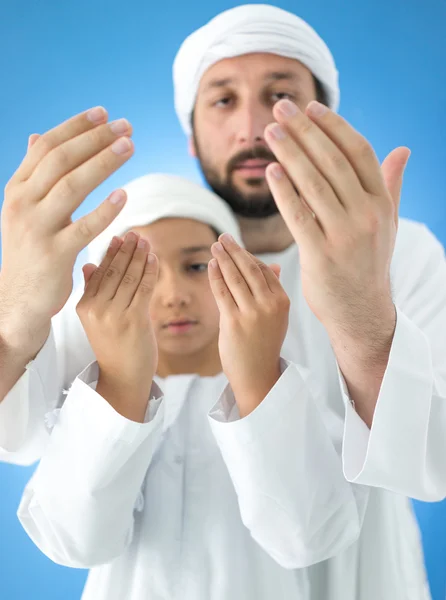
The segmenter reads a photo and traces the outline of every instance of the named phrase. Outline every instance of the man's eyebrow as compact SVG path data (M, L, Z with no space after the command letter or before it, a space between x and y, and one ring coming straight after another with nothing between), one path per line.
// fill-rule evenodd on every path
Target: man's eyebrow
M180 249L180 253L183 254L191 254L206 251L210 252L210 246L203 245L201 246L194 246L182 248Z
M274 72L267 73L264 78L266 80L279 81L286 80L293 81L297 81L301 79L298 74L297 74L292 71L272 71Z
M227 77L227 78L216 79L212 79L205 87L204 92L208 91L212 89L225 87L232 83L233 83L234 79L232 78Z
M300 80L300 76L292 71L275 71L265 74L264 80L269 81L284 81L282 80L296 81ZM204 89L204 92L208 91L212 89L220 88L225 87L229 85L235 81L235 79L231 77L224 78L219 78L213 79L207 83Z

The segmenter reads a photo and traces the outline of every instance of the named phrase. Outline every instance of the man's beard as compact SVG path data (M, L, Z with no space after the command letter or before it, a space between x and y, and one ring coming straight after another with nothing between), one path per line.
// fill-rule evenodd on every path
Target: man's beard
M223 179L217 171L204 157L195 139L195 147L201 171L210 188L227 203L236 215L247 218L258 219L266 218L276 215L279 211L269 188L265 191L260 189L266 185L265 178L246 178L246 183L253 191L245 193L237 189L233 181L233 176L237 167L245 160L260 159L270 162L275 162L275 157L267 148L260 146L239 153L228 162Z

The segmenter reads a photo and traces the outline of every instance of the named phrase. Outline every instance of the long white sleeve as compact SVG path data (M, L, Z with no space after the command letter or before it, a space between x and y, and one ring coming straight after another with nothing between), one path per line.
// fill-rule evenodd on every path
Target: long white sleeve
M393 279L397 312L397 322L389 360L378 399L370 431L351 406L345 384L340 376L340 383L346 406L346 417L343 448L344 473L349 481L384 488L414 498L426 501L436 501L446 497L446 262L443 248L428 230L416 224L411 224L411 244L401 244L395 259Z
M34 543L53 561L69 567L88 568L111 561L122 553L130 543L133 535L134 512L148 467L161 438L164 405L159 388L153 383L146 419L142 424L130 421L117 413L88 383L94 385L97 378L97 363L84 371L74 382L59 415L40 463L33 477L26 487L18 512L20 522Z
M242 519L256 541L283 567L292 569L305 567L335 555L356 541L359 535L368 497L368 488L349 484L343 476L340 457L334 447L321 411L314 401L306 381L308 375L305 370L282 360L283 374L266 398L250 415L240 420L231 388L227 388L209 416L210 424L237 493Z
M0 461L29 466L40 458L48 441L49 433L45 424L45 415L61 405L64 400L63 390L69 386L74 379L88 364L94 360L94 356L75 310L76 305L82 292L82 287L75 290L64 308L52 320L50 334L44 345L33 361L27 364L25 371L0 404Z
M21 465L29 465L37 460L48 439L48 432L43 418L46 413L51 410L57 401L53 390L49 389L55 380L52 376L56 359L56 354L53 329L51 329L49 336L44 345L34 360L26 365L26 370L15 385L0 403L0 460ZM46 386L42 382L47 382L50 384Z

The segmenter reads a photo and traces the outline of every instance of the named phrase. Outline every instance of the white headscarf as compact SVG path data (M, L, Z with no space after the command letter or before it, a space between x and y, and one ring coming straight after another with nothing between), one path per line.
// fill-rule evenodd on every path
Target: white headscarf
M221 13L191 35L184 41L177 54L173 66L175 109L183 129L187 135L191 134L191 117L202 76L211 66L223 59L251 53L269 53L298 60L309 69L322 85L327 95L330 108L337 111L339 103L340 95L338 83L338 74L332 54L322 39L305 21L295 15L284 10L270 5L254 4L240 6Z
M127 203L113 222L89 245L88 250L89 261L98 265L102 259L113 236L121 236L132 228L147 225L164 218L186 218L200 221L213 227L219 234L226 232L231 234L238 243L242 245L240 230L237 222L232 212L225 202L212 192L197 184L175 175L157 174L149 174L129 182L123 188L127 193Z

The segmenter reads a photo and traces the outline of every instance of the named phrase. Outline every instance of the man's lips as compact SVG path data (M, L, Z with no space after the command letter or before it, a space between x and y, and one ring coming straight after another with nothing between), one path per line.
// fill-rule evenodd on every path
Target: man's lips
M260 177L264 176L266 168L270 162L264 159L249 159L236 165L235 170L249 176L254 177L258 176Z

